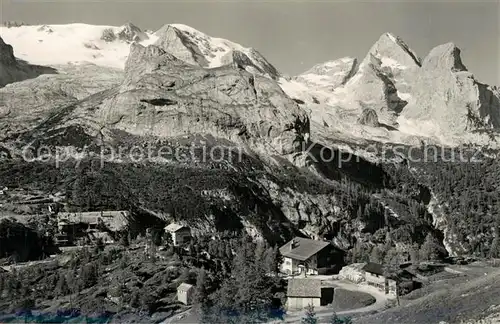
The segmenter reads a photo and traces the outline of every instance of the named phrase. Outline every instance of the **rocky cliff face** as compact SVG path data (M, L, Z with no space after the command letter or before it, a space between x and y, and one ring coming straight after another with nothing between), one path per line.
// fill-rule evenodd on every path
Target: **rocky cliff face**
M0 36L0 87L3 87L8 84L36 77L42 74L56 73L56 70L52 68L34 65L31 65L25 62L16 59L14 55L14 51L12 46L5 43Z
M463 64L460 55L460 51L452 42L434 48L424 60L421 68L411 77L411 99L401 115L407 118L432 123L441 133L453 136L459 136L469 130L500 129L500 112L499 97L489 87L478 82Z
M130 134L142 136L173 137L194 134L205 134L227 139L242 145L248 145L255 150L272 154L286 154L294 151L294 146L309 135L309 117L281 89L273 80L229 66L207 69L188 64L162 49L152 45L147 48L133 43L125 71L125 78L121 86L95 99L87 99L84 103L74 105L56 127L78 124L86 125L94 131L98 128L103 129L124 131Z
M378 127L380 125L376 111L372 109L368 108L367 108L362 111L362 112L359 118L358 119L358 123L365 125L374 127Z
M36 78L14 83L0 89L0 127L3 131L0 135L0 139L11 137L26 131L32 129L51 115L57 108L73 104L103 90L119 85L123 78L123 71L117 69L100 67L92 64L57 66L58 73L42 75Z
M206 68L212 68L230 64L240 67L250 72L272 78L273 79L278 79L279 73L259 52L252 48L246 48L236 43L223 39L211 37L191 27L179 24L170 24L165 26L155 33L158 39L154 44L181 60L191 64Z
M0 63L7 65L14 65L16 64L16 60L14 56L13 47L10 45L5 43L1 37L0 40Z
M350 105L354 105L362 108L369 107L375 110L382 122L392 125L396 123L397 116L407 104L407 94L409 86L406 80L406 76L420 66L420 61L417 57L402 40L392 34L386 33L372 46L369 52L360 65L358 71L347 83L344 88L347 95L346 100Z

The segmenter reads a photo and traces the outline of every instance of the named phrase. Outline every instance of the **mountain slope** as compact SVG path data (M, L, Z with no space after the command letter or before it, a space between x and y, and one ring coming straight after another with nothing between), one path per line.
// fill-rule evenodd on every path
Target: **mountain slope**
M449 176L463 176L463 171L440 167L430 179L421 180L418 176L428 174L430 167L424 164L411 174L404 154L420 150L421 140L400 122L412 105L416 111L422 108L415 104L424 100L426 84L418 78L437 78L443 84L434 84L438 103L443 90L457 85L453 78L466 73L456 59L456 50L443 48L421 63L403 42L389 34L383 35L357 69L354 60L345 60L345 65L323 64L308 72L307 76L324 74L333 82L341 75L340 85L332 89L313 82L308 84L299 78L274 80L271 74L257 72L251 68L252 64L265 70L255 56L231 43L206 37L184 27L170 25L162 33L150 34L143 42L159 41L160 45L141 46L141 33L132 26L125 28L125 36L109 41L107 51L125 46L131 50L121 72L96 65L79 64L65 68L71 76L46 76L13 84L3 89L6 98L1 104L4 114L0 120L10 135L4 142L20 151L28 143L34 147L75 148L95 158L103 148L181 147L189 153L191 144L244 151L243 166L231 160L200 162L193 158L183 161L157 158L138 162L128 156L123 159L114 157L111 178L100 169L83 171L90 179L75 190L62 185L63 190L79 192L77 208L102 208L97 205L84 205L100 198L87 190L96 178L103 177L102 185L116 181L121 190L113 198L157 213L169 210L160 200L172 191L171 200L183 199L178 210L188 209L201 218L217 213L224 220L223 205L229 202L234 203L233 216L243 222L237 228L251 230L255 220L270 238L274 235L266 222L293 223L287 235L299 229L312 236L321 235L340 242L351 250L355 242L362 242L366 253L394 228L395 241L406 246L422 243L428 233L443 241L443 232L451 233L444 221L434 223L432 210L424 198L432 188L438 204L443 204L450 195L454 201L453 219L462 212L456 204L465 199L445 190L459 181ZM495 212L495 187L488 183L482 188L476 183L475 201L492 199L487 209L475 216L486 221L489 229ZM11 164L7 164L2 177L9 178L9 172L19 166L20 174L30 174L26 186L38 184L40 166L18 162L19 154L12 154ZM159 173L174 184L163 190L161 180L150 193L153 198L141 194ZM194 174L191 188L175 185L184 182L183 176L172 179L169 174L179 171ZM469 240L470 225L458 221L461 244ZM452 105L432 107L410 119L417 122L435 111ZM418 147L401 146L403 152L395 153L392 146L383 146L380 142L407 143ZM487 177L498 174L494 161L486 160ZM493 235L484 229L483 253L491 249L489 242ZM473 170L461 184L465 189L480 172ZM492 96L483 95L483 100L492 106L499 91L491 89ZM216 213L209 208L211 198L218 202ZM450 96L459 98L464 92L457 87ZM218 41L228 47L219 53L215 45ZM209 195L208 204L192 204ZM385 206L396 214L384 218ZM106 29L95 27L93 39ZM267 207L255 215L254 210L260 204ZM237 185L228 192L223 189L235 181ZM235 61L235 50L246 54ZM209 173L213 168L232 172ZM9 186L20 180L17 176L9 180ZM80 177L72 173L64 182ZM231 57L228 64L222 59L230 53ZM162 170L147 171L158 164ZM218 175L228 181L217 183ZM134 171L137 163L144 169ZM75 26L60 27L66 31Z
M410 72L420 66L420 62L404 42L395 36L387 33L381 36L379 40L372 46L368 54L361 63L358 71L348 82L343 89L346 94L344 101L350 105L375 109L382 121L389 124L394 124L396 116L404 107L407 103L407 82L405 79Z
M98 92L119 85L123 78L123 71L117 69L88 64L55 66L56 74L45 74L36 78L14 83L0 89L0 127L3 131L0 135L0 139L10 138L33 128L48 117L59 107L67 106Z
M53 25L23 26L9 28L0 26L0 33L5 40L13 44L19 57L31 63L49 65L59 65L71 63L89 62L102 66L117 68L123 68L129 52L130 43L135 42L145 46L154 44L187 63L198 65L205 68L212 68L230 64L244 68L250 72L277 79L280 74L258 51L224 39L209 36L191 27L180 24L167 24L154 33L144 31L130 23L120 26L92 25L76 23L64 25Z

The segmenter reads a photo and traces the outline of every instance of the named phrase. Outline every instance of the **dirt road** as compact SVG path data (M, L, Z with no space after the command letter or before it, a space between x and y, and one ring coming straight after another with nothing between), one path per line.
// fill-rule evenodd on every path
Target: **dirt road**
M389 299L387 297L384 293L373 287L363 284L358 285L347 281L333 280L329 279L332 277L320 278L322 276L315 276L310 279L321 279L324 285L330 284L333 286L347 290L363 292L372 295L376 301L371 305L351 310L335 312L337 315L348 316L363 313L367 313L377 311L385 308ZM332 308L323 306L315 309L316 315L319 321L323 322L329 319L333 315L334 311ZM286 323L299 323L305 313L304 309L300 311L288 311L285 320Z

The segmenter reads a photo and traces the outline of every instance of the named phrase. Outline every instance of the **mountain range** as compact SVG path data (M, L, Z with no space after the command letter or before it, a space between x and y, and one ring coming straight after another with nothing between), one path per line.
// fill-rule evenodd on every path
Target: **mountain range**
M132 208L165 220L181 214L199 230L244 229L275 243L287 240L295 233L316 237L328 237L347 250L361 247L359 242L376 245L388 231L407 247L422 244L428 234L436 236L450 255L473 251L477 243L468 223L478 215L462 218L463 200L474 198L442 188L459 182L466 187L478 181L475 166L406 165L406 158L394 154L380 158L384 151L374 153L367 150L367 145L400 144L406 149L426 143L439 144L446 149L471 144L490 149L496 147L500 126L500 92L496 87L479 83L461 60L459 49L452 43L437 46L422 60L403 40L390 33L382 34L362 60L347 57L319 64L297 76L290 77L279 71L259 51L224 39L212 37L183 24L167 24L156 32L144 31L130 23L119 27L70 24L0 28L0 59L0 120L2 149L9 151L8 172L0 173L1 178L9 186L23 178L27 186L46 187L63 192L68 204L78 209L113 208ZM70 166L63 172L45 164L47 177L39 175L37 167L20 162L25 147L75 148L74 158L80 161L82 152L94 158L103 146L160 146L166 143L179 148L193 143L243 149L244 159L200 162L195 159L143 165L120 159L112 162L105 170L96 171L89 166L79 174ZM492 180L477 189L478 201L490 201L479 220L493 224L496 183ZM498 177L494 162L480 168L491 179ZM480 238L488 250L495 233L489 232ZM356 158L339 164L350 151ZM107 195L96 196L94 190L106 190ZM326 153L329 161L317 160Z
M87 62L100 66L127 70L126 65L127 57L142 45L158 55L169 54L188 65L210 70L230 66L246 71L252 75L266 77L276 82L290 98L295 100L311 119L312 136L327 141L331 138L359 142L368 139L383 142L414 144L424 141L452 146L471 143L495 145L491 140L497 138L500 125L500 95L498 89L481 83L467 70L460 57L460 49L451 43L437 46L422 60L403 40L389 32L380 37L362 60L347 57L319 64L296 77L288 77L281 73L256 50L224 39L212 37L186 25L176 24L165 25L156 32L144 32L131 23L120 27L71 24L72 25L28 26L2 29L2 37L16 49L16 56L32 64L59 66L72 62L79 64ZM110 41L100 39L105 28L111 30L115 37ZM12 72L2 77L3 83L10 83ZM1 57L12 58L5 46ZM37 69L16 67L18 71L34 71ZM372 118L367 124L362 117L368 113Z

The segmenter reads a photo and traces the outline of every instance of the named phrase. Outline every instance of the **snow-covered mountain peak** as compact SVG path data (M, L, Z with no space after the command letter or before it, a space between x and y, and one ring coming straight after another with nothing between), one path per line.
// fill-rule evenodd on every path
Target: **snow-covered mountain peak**
M193 64L206 68L214 68L229 64L242 68L252 73L266 76L278 80L280 73L256 50L225 39L212 37L187 25L179 24L168 24L164 26L155 33L142 31L139 27L129 22L121 26L90 25L79 23L62 25L46 25L11 27L0 27L0 33L6 42L12 44L16 51L16 56L30 63L53 66L89 62L99 65L123 69L130 50L130 44L135 42L145 46L155 44L167 52L188 63Z
M488 142L491 131L500 130L500 95L497 91L476 81L472 73L468 72L460 58L460 49L452 43L440 45L431 50L425 59L421 60L400 37L385 32L373 45L359 66L345 84L338 86L331 80L326 80L325 75L335 74L341 60L331 61L319 64L288 82L282 81L282 86L289 95L304 102L302 105L310 110L311 120L315 122L316 132L324 132L316 127L327 126L326 134L330 132L339 132L346 136L377 138L381 140L409 142L419 137L427 137L442 143L453 145L469 141L480 143ZM328 84L335 90L326 92Z
M419 67L421 66L421 62L416 54L401 38L390 33L384 33L370 49L368 54L360 65L363 66L371 65L374 57L380 60L382 67L388 67L392 69L405 69Z
M461 57L461 51L454 43L450 42L445 44L440 45L433 48L424 60L423 67L429 70L433 70L437 69L442 70L451 70L454 72L467 71L467 69L462 62Z
M308 86L313 87L319 90L332 91L336 88L345 84L355 73L358 67L358 63L356 58L349 57L345 57L340 59L325 62L314 66L307 71L295 77L293 79Z
M248 48L241 45L225 39L210 36L189 26L181 24L167 24L155 33L158 39L155 44L185 62L207 68L214 68L229 64L233 64L250 72L259 74L276 79L279 77L279 73L259 52L252 48Z
M149 35L145 32L143 32L140 28L133 24L129 22L120 27L120 29L117 33L118 39L130 42L141 42L145 41L149 39Z
M334 74L339 67L343 65L354 65L357 60L356 58L350 57L345 57L338 59L324 62L324 63L317 64L310 69L300 75L309 74L326 75L330 75Z

